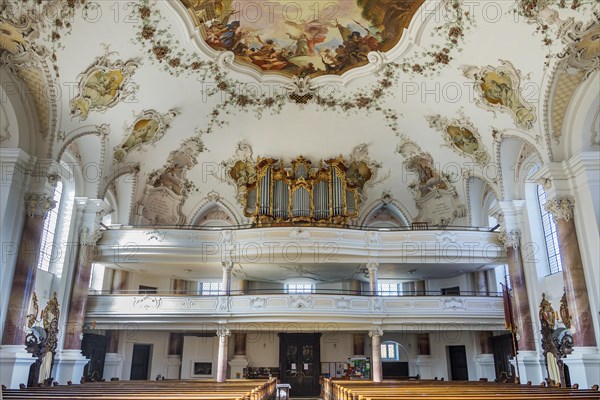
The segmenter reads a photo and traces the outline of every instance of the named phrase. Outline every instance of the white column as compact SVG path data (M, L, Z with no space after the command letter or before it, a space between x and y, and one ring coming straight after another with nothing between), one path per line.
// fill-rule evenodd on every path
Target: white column
M231 273L233 266L233 262L223 262L222 264L223 272L222 283L222 287L221 294L224 295L230 295L231 291Z
M219 339L218 351L217 370L217 382L225 382L227 378L227 370L228 342L230 334L230 330L223 325L219 325L216 333Z
M378 284L377 279L377 275L378 263L376 262L369 262L367 265L368 272L369 276L369 287L370 295L374 296L377 295Z
M382 371L381 348L381 337L383 334L382 328L375 328L369 331L369 335L372 340L372 378L373 382L382 382Z
M118 353L105 353L105 362L104 366L103 377L106 381L110 381L111 378L116 378L123 379L122 375L123 369L123 364L125 357Z

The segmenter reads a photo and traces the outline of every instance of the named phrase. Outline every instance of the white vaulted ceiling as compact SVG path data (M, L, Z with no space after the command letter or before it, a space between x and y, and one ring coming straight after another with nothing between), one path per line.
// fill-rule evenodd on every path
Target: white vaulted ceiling
M289 99L280 103L281 108L265 109L257 116L257 108L235 103L239 97L228 103L222 93L209 94L218 82L238 82L237 94L280 93L293 81L290 77L264 75L257 70L235 64L222 67L219 78L210 69L204 79L200 73L167 64L181 52L181 60L212 62L215 51L208 51L181 2L172 0L150 2L92 2L74 10L70 34L62 30L53 63L50 50L42 58L46 65L55 64L61 76L48 73L57 89L48 110L55 109L56 123L50 134L37 136L37 156L57 155L70 139L88 147L81 151L82 163L99 163L102 176L97 179L98 185L85 190L87 197L96 197L104 185L112 191L130 190L121 182L110 186L112 178L139 162L139 168L132 196L116 206L135 209L142 202L149 176L167 165L169 153L178 149L185 140L199 135L206 149L195 156L197 164L187 171L186 179L194 184L198 191L191 191L181 206L187 225L216 192L240 223L245 221L234 187L226 181L222 163L233 158L239 141L251 146L253 157L267 156L290 161L300 154L316 163L322 159L340 155L348 158L356 146L366 143L370 159L381 164L376 183L368 188L362 212L388 192L410 222L418 215L414 191L408 187L418 176L405 165L407 157L396 150L400 144L413 143L420 153L429 153L439 173L455 173L452 182L461 204L471 206L467 183L470 176L481 177L498 196L502 196L502 175L489 165L500 164L500 142L504 136L518 138L517 151L527 142L542 161L548 160L560 141L548 136L547 98L559 59L546 57L565 50L567 40L558 37L560 22L573 18L573 25L562 25L573 31L577 22L588 25L598 10L598 2L588 2L579 9L560 8L557 1L538 2L534 13L525 16L515 12L523 2L510 0L497 2L425 1L393 51L382 55L379 71L373 64L351 71L340 77L313 77L312 82L343 105L332 108L311 102L299 104ZM72 115L72 101L80 92L82 76L105 52L105 44L110 52L108 60L137 63L125 87L131 94L101 111L91 110L85 120ZM510 92L513 100L519 96L534 108L535 121L529 128L517 125L514 110L487 105L476 90L473 78L465 76L465 67L502 69L501 60L508 61L521 85ZM159 140L132 149L118 166L113 157L113 149L121 144L136 116L149 109L164 114L172 110L177 113ZM490 158L479 166L467 155L449 147L444 140L444 131L431 126L426 117L435 114L450 120L466 121L479 135L479 148L487 152ZM426 65L432 57L419 57L424 52L438 52L444 47L454 20L441 9L454 4L462 11L462 36L450 51L448 64L436 64L422 71L401 72L401 63ZM389 69L395 71L377 106L344 110L342 98L356 100L364 91L368 98ZM158 21L154 41L141 45L142 21L139 12L147 4ZM38 34L21 30L27 46L53 47L45 38L52 29L52 23L33 25ZM90 141L77 135L104 125L108 128L103 153ZM0 47L7 65L19 76L19 68L23 67L8 49L9 41L4 37ZM159 62L150 44L158 41L169 46L171 55ZM3 9L4 24L16 25L15 11ZM478 225L466 214L453 221L452 225ZM536 28L549 24L547 36L553 43L544 46L545 35ZM213 110L219 111L218 123L208 130ZM127 219L120 210L118 224L134 224L134 218ZM390 128L386 114L397 120L397 131ZM581 85L593 85L598 75L591 75ZM598 52L596 39L589 44L589 52ZM391 7L400 1L381 1Z

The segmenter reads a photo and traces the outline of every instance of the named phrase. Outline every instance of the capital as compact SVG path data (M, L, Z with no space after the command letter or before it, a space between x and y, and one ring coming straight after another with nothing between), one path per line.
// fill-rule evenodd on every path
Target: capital
M42 194L29 193L25 197L25 204L26 212L29 217L33 217L35 215L41 216L45 218L48 212L55 208L56 202L49 196Z
M83 245L89 245L93 246L102 238L103 232L98 229L86 228L81 231L80 236L80 244Z
M231 335L231 331L224 325L220 325L222 324L218 325L216 332L217 336L221 338L226 337Z
M224 271L230 272L232 269L234 265L235 264L231 261L226 261L228 262L222 262L222 267Z
M369 337L380 336L380 338L383 334L383 330L381 328L377 327L378 328L374 328L370 330L369 331Z
M373 261L369 261L366 266L369 272L377 272L377 271L379 264L378 262Z
M561 219L565 219L566 221L570 221L573 217L574 204L574 200L568 197L564 197L560 199L556 198L552 200L548 200L544 205L544 209L552 214L557 221Z
M503 246L507 248L511 247L516 248L518 247L520 242L521 234L518 230L512 230L508 232L504 231L501 231L498 237L498 239L505 245Z

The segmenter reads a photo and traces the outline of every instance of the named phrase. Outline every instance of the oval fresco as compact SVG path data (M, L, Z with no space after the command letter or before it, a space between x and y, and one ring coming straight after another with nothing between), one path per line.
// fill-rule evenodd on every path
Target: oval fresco
M276 2L266 0L261 2L224 0L179 0L184 4L206 43L213 49L219 51L233 51L237 62L252 66L268 73L277 73L290 76L317 76L329 74L341 75L348 70L368 64L367 54L372 51L388 51L398 43L403 32L424 0L411 1L403 0L334 0L294 1L284 0Z

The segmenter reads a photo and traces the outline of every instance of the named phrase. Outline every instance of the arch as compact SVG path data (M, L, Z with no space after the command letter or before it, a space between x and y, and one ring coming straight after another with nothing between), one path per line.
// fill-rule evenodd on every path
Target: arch
M108 133L108 127L105 125L99 126L89 125L87 126L79 127L64 136L63 144L57 151L53 151L53 159L60 160L63 154L71 143L80 138L89 135L95 135L101 137L107 137ZM104 144L105 140L101 140L102 154L104 153Z
M228 206L222 198L220 198L213 201L208 201L198 209L190 220L190 225L199 226L211 226L215 227L222 226L233 226L242 225L230 206Z
M492 206L499 199L499 195L494 185L493 185L484 178L472 174L469 178L465 180L467 187L467 200L469 209L470 223L471 226L488 226L489 224L487 217Z
M112 177L105 176L103 184L99 187L99 198L104 198L111 185L117 180L122 177L129 174L136 176L140 170L140 162L134 163L127 163L123 164L121 163L116 165L116 171Z
M585 151L598 150L593 146L600 144L600 136L600 93L597 88L600 84L600 71L596 71L586 80L587 84L583 84L577 89L570 102L564 120L562 136L563 140L563 145L561 151L561 160L556 161L566 160L579 153Z
M384 340L386 341L382 341L381 345L393 344L396 350L396 355L395 359L389 358L388 359L388 360L383 359L383 355L382 357L382 361L384 362L388 361L393 362L393 361L400 362L408 362L410 361L409 354L405 347L401 344L400 343L393 340Z
M408 214L402 204L396 200L392 199L380 199L373 202L368 206L363 214L362 218L359 218L359 226L372 227L386 228L408 226L412 218L407 217Z
M540 161L544 159L536 146L528 140L522 137L513 135L504 135L502 141L498 144L497 155L499 161L500 175L502 179L502 200L511 200L517 198L518 189L526 177L520 174L524 167L524 163L528 160L528 157L520 158L523 150L525 146L529 146L528 148Z
M12 147L21 149L30 155L34 155L42 158L45 152L44 147L44 140L38 140L37 136L41 136L39 118L33 100L29 94L24 83L19 79L6 66L0 69L2 79L0 82L0 105L1 109L0 114L3 120L0 129L7 138L3 140L2 147Z

